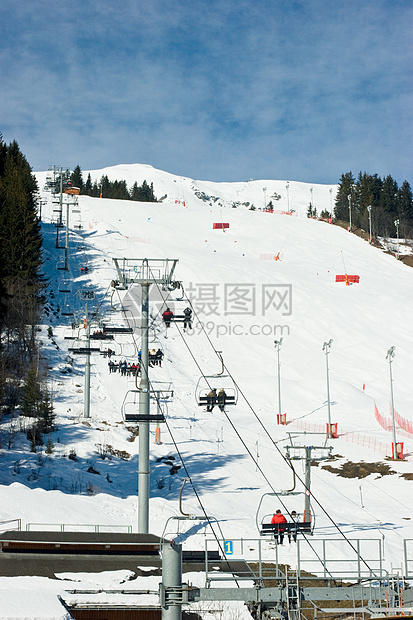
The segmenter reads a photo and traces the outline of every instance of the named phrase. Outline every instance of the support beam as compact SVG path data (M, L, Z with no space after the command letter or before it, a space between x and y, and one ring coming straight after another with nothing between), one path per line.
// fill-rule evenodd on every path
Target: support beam
M182 590L182 546L171 542L162 544L162 583L161 588L162 620L181 620L182 616L183 588Z
M139 461L138 478L138 534L146 534L149 530L149 490L150 486L149 455L149 420L140 422L139 427L139 453L138 457ZM150 404L149 381L148 370L149 366L148 345L149 303L149 283L141 283L142 293L141 342L141 372L139 410L139 415L147 417L150 415Z

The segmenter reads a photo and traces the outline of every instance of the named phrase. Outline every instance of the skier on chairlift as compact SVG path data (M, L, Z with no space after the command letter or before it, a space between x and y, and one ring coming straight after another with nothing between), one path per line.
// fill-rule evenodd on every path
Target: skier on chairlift
M284 538L284 529L285 529L283 524L287 523L286 517L282 514L280 509L277 509L271 520L271 524L278 526L274 532L274 536L277 543L278 544L282 545Z
M289 542L291 542L291 536L292 536L293 541L296 542L297 540L297 531L298 527L297 526L299 522L299 516L294 509L291 513L291 522L295 524L295 526L292 530L290 535L288 532Z
M207 412L212 412L214 407L218 403L216 402L217 398L217 393L216 388L213 388L207 395Z
M217 404L220 410L223 411L224 411L226 402L227 395L224 389L225 388L221 388L217 396Z
M173 312L169 309L171 308L168 308L163 312L162 317L166 327L170 327L170 324L173 317Z
M183 311L184 317L184 329L188 327L190 330L192 327L192 309L189 307L188 307Z

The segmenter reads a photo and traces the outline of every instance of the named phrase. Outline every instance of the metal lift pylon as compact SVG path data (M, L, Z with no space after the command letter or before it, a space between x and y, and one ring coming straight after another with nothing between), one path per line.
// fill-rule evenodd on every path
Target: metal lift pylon
M139 407L139 456L138 483L138 533L145 534L149 532L149 490L150 486L149 455L149 439L150 409L149 362L148 348L149 340L149 296L150 286L154 284L161 286L163 290L173 290L180 287L180 283L172 278L179 259L155 259L113 258L117 272L118 280L112 284L123 291L136 284L141 285L141 379L139 387L140 394Z

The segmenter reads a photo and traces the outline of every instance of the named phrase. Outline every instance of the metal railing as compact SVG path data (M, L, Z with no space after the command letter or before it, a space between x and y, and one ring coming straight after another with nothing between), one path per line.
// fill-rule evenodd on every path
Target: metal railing
M100 533L107 532L111 533L120 532L132 533L132 525L113 525L91 524L66 524L44 523L28 523L26 526L26 531L49 531L72 532L91 532Z
M383 545L382 539L352 539L348 541L339 538L323 539L311 538L311 540L298 539L295 551L291 550L290 562L295 554L297 578L303 578L310 573L313 579L325 580L336 579L362 580L367 579L388 579L388 571L384 568ZM226 575L217 568L231 565L241 561L245 562L245 574L241 576L239 566L236 571L239 577L246 579L281 579L285 577L283 571L279 569L281 551L275 543L269 543L260 539L243 539L223 540L219 542L207 538L205 542L205 551L219 551L220 560L205 558L207 582L221 579L228 580L228 573L226 568ZM413 558L407 561L407 550L413 551L413 539L405 541L405 557L406 575L413 572Z
M0 532L10 531L15 530L20 531L21 529L21 519L9 519L11 520L6 520L0 521ZM11 525L14 524L16 525Z
M330 538L328 539L312 539L310 544L304 540L297 539L297 570L299 578L305 564L314 576L324 579L344 579L383 578L388 574L383 565L383 544L382 539L369 538L363 539L356 539ZM306 558L302 557L304 547Z

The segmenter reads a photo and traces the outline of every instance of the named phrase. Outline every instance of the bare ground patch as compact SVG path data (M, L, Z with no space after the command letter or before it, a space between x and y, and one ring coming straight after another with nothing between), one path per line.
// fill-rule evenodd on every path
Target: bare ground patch
M387 475L396 474L397 472L391 469L389 465L381 462L367 463L363 461L356 463L349 461L344 463L339 467L334 467L330 465L325 465L321 468L345 478L363 478L373 473L377 474L381 477Z

